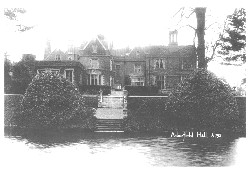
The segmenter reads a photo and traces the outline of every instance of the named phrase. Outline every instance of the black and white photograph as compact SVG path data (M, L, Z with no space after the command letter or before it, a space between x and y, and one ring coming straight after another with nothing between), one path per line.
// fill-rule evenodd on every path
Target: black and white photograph
M174 167L249 167L248 148L248 135L246 109L247 81L246 36L248 4L243 1L190 1L140 0L92 0L46 1L22 1L1 7L2 19L1 32L2 36L1 51L4 73L2 79L4 92L2 104L3 123L2 158L1 162L5 171L140 171L163 169Z

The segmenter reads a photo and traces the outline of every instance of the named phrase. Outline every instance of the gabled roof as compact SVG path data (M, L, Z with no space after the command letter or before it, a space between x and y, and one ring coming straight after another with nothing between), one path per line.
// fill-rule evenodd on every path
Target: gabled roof
M110 53L108 49L108 46L105 40L101 40L97 35L96 37L90 40L89 42L82 44L79 53L80 51L80 55L85 55L83 56L88 55L109 55ZM95 53L93 53L93 45L96 45L97 52Z
M140 56L153 57L173 57L182 56L186 57L194 55L194 56L196 55L195 51L195 47L193 45L190 45L186 46L156 46L138 47L134 49L136 50L131 50L133 51L129 54L136 57L135 53L137 52L141 55Z
M120 54L116 56L125 56L126 59L141 59L147 57L147 58L150 57L173 57L182 56L186 57L191 56L196 56L196 50L194 46L193 45L183 46L166 46L160 45L162 46L152 46L140 47L136 47L131 50L129 54L126 54L124 50L124 52L122 51L124 54ZM113 51L113 55L115 54Z
M90 43L95 40L99 40L98 41L102 46L104 49L104 50L108 50L108 46L107 43L105 43L104 39L103 41L98 38L98 36L96 37L95 38L90 40L89 42L85 44L82 50L85 50Z
M55 60L55 57L58 53L60 56L61 60L68 60L67 55L66 53L59 49L55 49L54 51L47 56L44 60L48 60L51 61Z

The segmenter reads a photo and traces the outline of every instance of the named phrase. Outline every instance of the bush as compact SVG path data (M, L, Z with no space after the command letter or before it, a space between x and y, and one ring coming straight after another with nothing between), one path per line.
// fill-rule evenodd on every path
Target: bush
M166 111L169 110L166 106L166 101L167 103L168 99L167 97L128 97L128 104L127 106L129 111L132 111L133 115L137 115L138 116L142 115L147 116L158 116L166 114Z
M48 73L44 73L38 75L34 77L32 81L29 85L24 96L22 103L22 112L17 121L19 125L31 128L64 128L67 126L77 125L77 124L92 128L92 126L88 124L88 125L84 124L93 120L93 110L86 107L78 90L72 83L68 81L59 74Z
M128 95L135 95L144 96L157 95L158 93L158 88L156 87L139 86L128 86L128 85L123 88L128 91Z
M235 128L234 124L238 117L237 105L231 89L229 85L223 81L219 79L212 73L206 70L198 70L193 73L190 77L183 82L178 85L179 86L172 91L173 95L172 100L168 103L172 110L178 117L181 122L181 124L189 127L198 128L202 130L207 129L222 131L231 130Z

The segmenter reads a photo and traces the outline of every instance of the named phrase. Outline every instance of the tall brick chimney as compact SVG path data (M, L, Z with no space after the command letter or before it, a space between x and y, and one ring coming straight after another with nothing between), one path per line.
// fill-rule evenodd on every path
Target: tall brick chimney
M51 54L51 45L49 40L47 40L45 49L44 54L44 61L47 57L47 56Z
M170 31L169 34L169 45L173 46L177 46L178 45L177 38L178 31L176 30L172 31Z

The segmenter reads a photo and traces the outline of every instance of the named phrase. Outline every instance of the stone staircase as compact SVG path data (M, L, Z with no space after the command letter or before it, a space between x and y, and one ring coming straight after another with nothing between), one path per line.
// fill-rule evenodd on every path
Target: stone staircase
M124 132L123 127L123 120L121 119L97 119L96 129L95 132Z
M96 111L96 115L97 121L96 128L95 132L124 132L122 122L123 124L123 118L128 115L125 106L125 101L123 95L123 91L116 91L110 93L112 94L108 96L100 96L99 98L99 102L98 107Z

